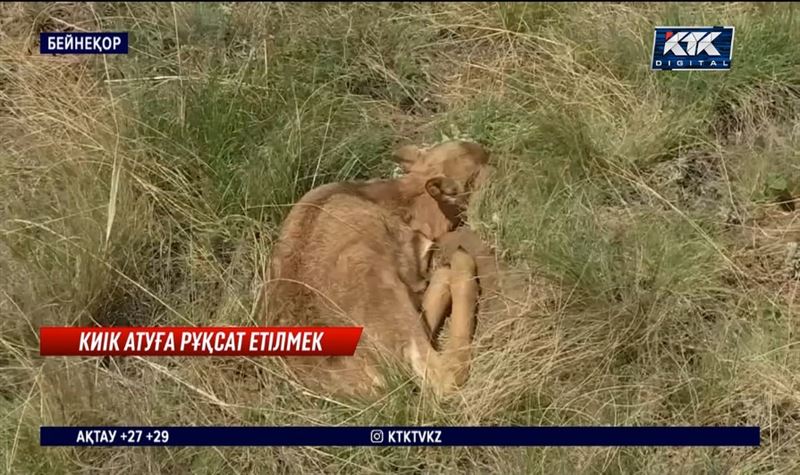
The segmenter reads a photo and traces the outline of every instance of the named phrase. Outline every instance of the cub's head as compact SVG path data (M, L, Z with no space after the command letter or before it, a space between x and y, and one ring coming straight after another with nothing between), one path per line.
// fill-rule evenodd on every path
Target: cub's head
M461 216L468 206L471 193L479 188L487 177L489 153L480 144L464 141L450 141L428 148L421 148L411 145L402 146L394 152L394 159L406 174L406 179L423 182L427 195L437 203L440 210L454 226L460 222Z

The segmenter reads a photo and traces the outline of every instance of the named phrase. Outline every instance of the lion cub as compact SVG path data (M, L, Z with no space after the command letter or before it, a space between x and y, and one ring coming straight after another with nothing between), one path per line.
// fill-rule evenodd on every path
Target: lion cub
M286 360L307 383L316 382L346 393L361 394L371 392L383 383L376 368L381 359L394 356L409 363L417 376L428 382L438 394L444 394L463 384L467 380L478 293L475 260L461 248L452 250L448 265L429 272L430 251L433 244L459 225L472 193L484 180L489 155L479 144L454 140L428 149L406 146L396 150L394 157L406 174L391 180L326 184L310 191L294 205L283 224L279 238L273 249L266 298L269 317L278 319L282 325L357 325L365 328L354 357L290 357ZM436 351L432 337L449 310L452 318L450 336L442 351Z

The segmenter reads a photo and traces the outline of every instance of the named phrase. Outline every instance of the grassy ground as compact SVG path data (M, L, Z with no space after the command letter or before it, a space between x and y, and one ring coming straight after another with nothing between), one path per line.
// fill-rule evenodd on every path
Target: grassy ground
M160 473L478 472L483 473L788 473L800 470L800 315L798 303L800 219L792 201L800 192L800 10L792 4L123 4L39 4L0 5L0 415L0 463L8 473L68 473L104 470ZM490 147L498 173L471 211L471 224L498 247L509 270L504 310L481 315L474 374L456 398L436 402L399 377L390 393L376 402L329 400L297 386L275 359L40 359L36 329L41 324L78 325L255 324L259 275L288 204L315 185L336 180L384 176L391 171L387 153L400 142L430 142L465 133ZM391 424L695 425L748 424L762 427L762 447L750 449L544 448L390 448L39 449L37 428L43 424ZM733 70L720 73L650 72L653 25L724 24L737 26ZM40 57L36 40L39 31L123 30L131 33L131 55L116 57Z

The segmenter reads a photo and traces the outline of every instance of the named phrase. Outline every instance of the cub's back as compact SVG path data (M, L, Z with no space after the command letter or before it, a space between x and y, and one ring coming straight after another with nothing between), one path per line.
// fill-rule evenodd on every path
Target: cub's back
M370 300L380 299L381 276L405 271L410 274L414 270L413 253L403 247L405 242L410 242L411 231L397 214L364 196L351 184L333 184L323 186L309 192L293 207L283 225L279 239L273 250L268 301L271 312L276 312L283 325L351 323L354 315L364 318L370 318ZM336 314L350 322L331 322Z

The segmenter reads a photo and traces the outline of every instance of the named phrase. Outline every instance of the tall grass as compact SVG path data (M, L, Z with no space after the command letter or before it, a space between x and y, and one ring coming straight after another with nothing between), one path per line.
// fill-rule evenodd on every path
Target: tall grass
M796 472L800 447L800 352L798 348L798 274L791 253L800 239L800 225L791 202L800 192L800 52L800 12L789 4L69 4L10 4L0 9L0 270L0 413L3 469L11 473L72 473L98 469L154 473L443 472L551 473ZM333 181L387 176L390 149L401 142L430 142L461 132L489 147L497 173L470 210L470 224L498 248L506 266L502 309L481 313L473 374L456 397L439 401L414 386L407 369L390 363L391 387L378 401L332 399L299 386L276 359L127 358L39 358L36 328L42 324L161 325L263 324L255 305L269 249L289 205L314 186ZM38 425L67 424L180 424L760 425L763 445L756 449L600 448L378 448L42 449L38 445ZM651 72L652 26L663 24L731 24L737 27L733 69L724 73ZM132 54L122 57L39 57L34 42L39 30L129 30Z

